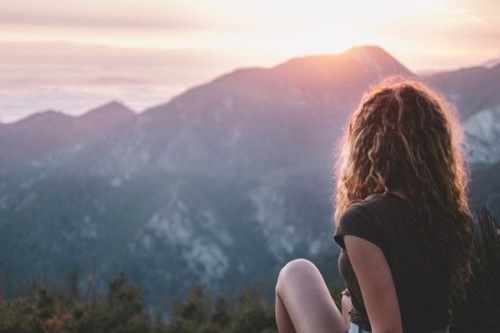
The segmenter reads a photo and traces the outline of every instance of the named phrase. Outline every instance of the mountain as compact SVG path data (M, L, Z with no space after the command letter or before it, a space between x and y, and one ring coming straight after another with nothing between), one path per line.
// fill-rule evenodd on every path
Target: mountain
M444 94L449 100L455 104L461 116L470 154L470 161L473 163L493 163L500 160L500 148L498 148L500 140L500 128L498 122L500 115L500 63L490 68L480 67L466 68L454 71L436 74L423 78L429 83Z
M426 81L436 88L449 98L457 107L464 119L480 111L497 107L500 103L500 96L498 92L500 91L500 64L491 68L479 67L465 68L454 71L437 74L425 77Z
M49 110L44 112L38 113L12 124L4 124L0 130L0 163L3 173L9 168L15 169L19 166L24 166L39 157L54 151L58 150L67 144L67 140L73 136L70 128L72 123L72 118L60 112Z
M414 75L380 47L356 47L342 54L297 58L271 68L250 68L237 70L189 90L166 103L149 109L137 115L125 110L114 112L93 111L75 119L59 114L55 117L65 124L63 132L44 130L62 141L36 149L16 161L16 167L4 168L0 185L0 278L6 290L15 290L19 282L32 277L53 281L64 279L75 266L83 267L84 277L90 279L94 269L104 282L122 269L137 283L143 285L150 304L163 305L172 297L187 290L193 280L232 291L243 286L261 286L271 294L278 270L288 259L305 256L315 260L330 279L336 279L335 247L332 241L331 169L337 141L343 132L346 120L369 85L390 74ZM47 139L36 131L49 123L49 114L42 114L40 124L17 135L24 140L28 134ZM29 144L11 139L10 153L24 151ZM447 81L438 76L428 79L446 88ZM4 124L0 129L2 136L6 126L13 128L20 124ZM38 163L30 163L35 155ZM24 122L35 123L28 118Z
M500 104L498 106L482 110L470 116L463 122L470 162L475 163L492 164L500 161Z
M473 170L470 190L471 204L473 207L486 206L492 215L492 216L496 217L496 222L500 221L500 161L492 164L485 164L477 165Z
M16 169L30 164L37 165L57 154L71 149L75 150L80 149L81 145L92 142L96 138L104 135L131 118L135 116L134 112L119 102L111 102L91 110L79 117L69 116L57 111L50 110L34 114L11 124L3 124L0 128L0 163L2 172L7 172L7 169Z
M136 113L121 103L116 101L112 101L96 108L90 110L78 117L76 119L78 133L83 137L88 137L88 138L101 136L107 133L131 119L135 118Z
M482 67L488 68L492 68L500 64L500 58L494 58L481 64Z

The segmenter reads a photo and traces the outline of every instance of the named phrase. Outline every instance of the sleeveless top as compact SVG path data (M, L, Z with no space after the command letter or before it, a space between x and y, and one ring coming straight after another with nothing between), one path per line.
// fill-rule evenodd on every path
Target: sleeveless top
M344 245L343 236L350 235L362 238L378 246L383 252L391 271L398 299L404 332L409 333L430 331L444 328L448 325L450 318L450 277L444 263L426 249L421 238L417 227L411 218L409 205L405 200L390 193L352 204L341 216L334 238L342 249L339 258L339 271L351 294L352 308L350 314L351 322L368 331L372 331L370 325L357 278L354 272Z

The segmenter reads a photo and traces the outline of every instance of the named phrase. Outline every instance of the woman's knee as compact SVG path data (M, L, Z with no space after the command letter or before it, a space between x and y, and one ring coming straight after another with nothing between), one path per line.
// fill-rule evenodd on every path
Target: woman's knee
M316 266L310 261L306 259L300 258L299 259L295 259L289 262L281 269L280 274L280 275L284 275L300 273L307 272L311 270L317 270Z
M310 261L306 259L295 259L286 264L281 270L279 274L278 279L276 286L276 293L279 294L285 286L295 282L303 282L306 280L316 277L319 273L317 267Z

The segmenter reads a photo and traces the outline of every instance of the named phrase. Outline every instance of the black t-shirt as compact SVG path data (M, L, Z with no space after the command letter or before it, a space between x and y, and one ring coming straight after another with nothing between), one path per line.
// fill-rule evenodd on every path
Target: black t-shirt
M350 235L362 238L374 244L382 249L391 271L399 303L403 327L405 333L430 331L446 327L449 322L450 277L443 263L426 249L416 225L410 217L410 207L404 199L392 194L388 194L352 204L341 216L334 238L342 248L341 254L339 258L339 271L350 292L353 308L351 312L351 321L366 330L371 331L371 329L358 282L353 270L343 242L343 236Z

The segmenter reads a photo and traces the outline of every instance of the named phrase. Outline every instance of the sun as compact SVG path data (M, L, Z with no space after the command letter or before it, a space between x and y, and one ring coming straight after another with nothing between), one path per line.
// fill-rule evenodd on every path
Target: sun
M259 51L270 54L299 55L325 53L336 53L353 46L365 44L377 44L392 47L396 46L390 34L392 29L395 33L413 20L419 19L423 22L430 17L434 17L436 13L447 9L448 0L424 0L413 2L404 2L397 0L381 0L377 1L357 0L316 0L300 1L278 0L271 1L259 0L239 2L237 7L233 7L234 1L222 0L217 2L221 12L212 14L219 17L220 21L234 27L233 32L206 38L205 41L212 46L231 48L247 52ZM213 11L218 8L211 5L204 9Z

